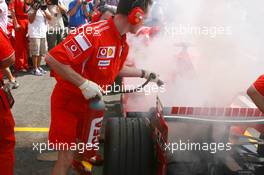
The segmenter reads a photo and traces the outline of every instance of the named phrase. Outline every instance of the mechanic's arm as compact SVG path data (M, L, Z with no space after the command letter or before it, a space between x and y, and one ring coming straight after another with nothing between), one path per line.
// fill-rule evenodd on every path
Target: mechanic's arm
M11 19L12 17L14 27L16 31L20 29L21 26L19 24L17 20L14 8L12 8L10 9Z
M148 71L141 69L136 68L134 67L124 66L119 73L119 76L122 77L137 77L144 78L152 82L158 83L156 84L159 86L161 86L165 83L163 81L159 79L159 75L153 72Z
M119 73L119 76L122 77L142 77L142 70L134 67L124 66Z
M15 59L15 55L13 54L12 56L2 61L0 61L0 69L4 69L11 66L13 63L14 65Z
M52 20L53 17L52 16L49 10L47 9L42 11L44 12L44 17L48 20Z
M33 9L32 8L33 12L28 14L28 18L30 23L33 23L35 19L37 11L38 10Z
M65 80L71 83L80 89L83 95L87 100L92 98L96 96L99 96L101 99L102 97L102 93L100 92L104 91L95 83L86 79L79 74L70 67L70 65L66 65L59 62L53 58L48 55L47 55L45 59L46 62L51 68L53 70Z
M74 7L72 8L69 7L68 15L70 16L74 16L76 13L79 7L82 3L82 0L77 0L77 1Z
M76 72L68 65L63 64L54 59L48 55L47 55L45 59L46 62L51 68L53 70L65 80L73 84L77 87L81 86L86 80L86 79L81 76L81 75Z
M61 2L59 1L57 6L58 6L59 9L62 14L63 14L67 13L67 9L65 5Z
M83 4L82 9L84 13L85 16L88 17L90 16L90 14L87 9L87 4Z

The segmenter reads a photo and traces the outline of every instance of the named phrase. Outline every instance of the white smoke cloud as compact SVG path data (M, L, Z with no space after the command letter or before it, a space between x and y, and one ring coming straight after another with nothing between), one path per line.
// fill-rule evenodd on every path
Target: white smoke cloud
M162 32L146 46L141 42L132 39L131 43L132 47L130 57L135 58L136 66L157 72L167 82L167 93L161 94L163 102L168 105L201 106L228 106L232 100L237 94L246 90L258 76L264 72L264 49L262 48L264 37L264 24L263 20L264 12L262 8L264 6L264 2L259 0L220 0L216 1L202 0L166 0L165 2L161 1L161 5L157 11L162 23ZM187 43L188 47L187 52L180 47L181 43ZM190 60L194 67L194 72L187 64ZM159 10L162 9L162 14Z

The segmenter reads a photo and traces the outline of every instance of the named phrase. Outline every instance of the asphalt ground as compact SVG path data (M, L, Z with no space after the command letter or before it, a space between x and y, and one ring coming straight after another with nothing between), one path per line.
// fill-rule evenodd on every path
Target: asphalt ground
M15 165L15 175L49 175L54 164L54 161L41 161L37 160L37 157L42 156L34 147L33 144L40 143L46 143L48 135L47 128L49 128L50 120L50 98L53 88L56 83L54 79L50 77L49 72L43 76L35 76L28 73L19 73L15 74L20 85L20 87L11 91L15 99L15 104L12 110L13 115L16 123L16 145L15 154L16 158ZM119 110L116 106L116 102L117 104L119 99L118 95L113 97L107 97L108 105L110 106L106 115L114 116ZM75 174L71 172L70 174Z

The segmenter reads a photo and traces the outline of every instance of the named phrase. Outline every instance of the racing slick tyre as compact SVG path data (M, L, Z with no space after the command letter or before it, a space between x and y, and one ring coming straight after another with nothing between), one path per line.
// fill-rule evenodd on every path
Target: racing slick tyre
M105 128L104 156L104 175L155 175L155 169L154 146L152 138L152 134L148 119L144 118L110 118L107 122Z
M208 175L228 175L226 174L225 174L223 170L224 170L224 169L223 165L219 164L221 165L217 165L213 164L214 165L210 165L209 170L209 171Z

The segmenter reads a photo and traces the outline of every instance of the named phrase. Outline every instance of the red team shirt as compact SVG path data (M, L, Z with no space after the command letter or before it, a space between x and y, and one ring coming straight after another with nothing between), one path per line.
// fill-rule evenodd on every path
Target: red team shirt
M264 75L261 75L256 81L254 84L254 86L259 93L263 96L264 96Z
M65 65L69 65L78 73L87 79L95 82L103 88L105 89L107 85L111 85L122 68L126 59L129 49L126 40L126 35L120 36L112 18L106 21L102 21L95 23L84 25L78 28L76 33L69 34L67 38L48 53L53 58ZM79 88L67 81L62 79L60 76L53 73L57 81L57 83L51 97L51 122L49 134L49 141L55 143L59 142L64 143L75 143L77 139L86 142L90 133L94 133L96 127L92 124L102 119L102 116L93 116L85 98L83 96Z
M87 24L79 28L78 27L78 31L74 31L74 34L70 34L69 37L56 47L49 52L49 55L61 63L71 66L74 70L87 79L95 82L99 85L105 90L107 85L111 85L114 81L119 72L122 68L126 59L129 50L128 45L126 41L126 35L120 36L119 32L113 22L112 18L106 21L100 21L96 23ZM64 80L59 76L55 74L55 77L59 84L61 84L66 88L72 91L80 91L77 87L68 82Z
M24 0L11 0L10 4L9 5L9 9L14 9L16 13L17 18L18 17L27 18L28 16L29 15L25 12L28 10L27 4L26 6Z
M0 58L0 62L6 59L15 53L14 52L14 51L11 45L7 36L0 27L0 52L1 50ZM3 75L1 69L0 72L0 81L3 80Z
M11 175L15 174L14 173L13 171L14 167L14 152L15 142L14 127L15 123L10 110L9 108L5 106L5 104L2 99L6 97L3 94L3 92L0 88L0 141L0 174ZM14 51L6 35L0 27L0 62L1 62L7 59L14 54ZM3 81L3 76L1 70L0 71L0 81Z

